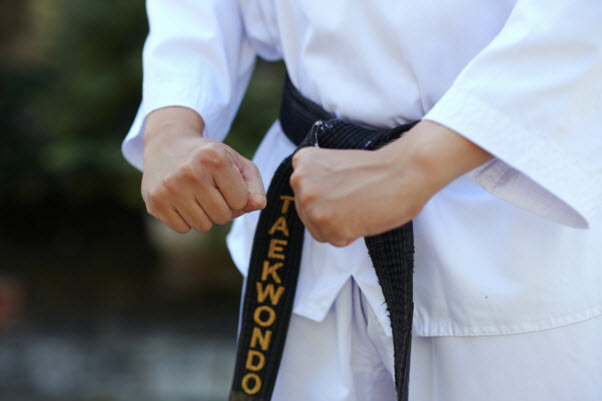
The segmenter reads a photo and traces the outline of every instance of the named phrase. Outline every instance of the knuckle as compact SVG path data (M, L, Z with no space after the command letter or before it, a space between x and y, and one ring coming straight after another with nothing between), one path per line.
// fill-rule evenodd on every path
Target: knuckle
M410 220L414 219L422 210L424 206L418 203L413 203L415 204L411 204L408 208L408 214L407 219Z
M344 247L350 244L351 241L345 238L338 238L331 241L330 242L333 246L338 247Z
M267 205L267 198L264 196L255 196L254 199L254 206L258 209L262 209L266 207Z
M315 230L312 234L312 235L316 241L323 243L327 243L328 242L328 238L323 234L320 232L315 232Z
M177 176L173 175L170 175L162 180L162 186L168 195L169 196L176 196L181 192L181 188L180 181Z
M343 247L348 245L354 241L356 237L349 232L345 232L339 239L339 245L336 245Z
M202 222L195 226L195 230L201 232L205 233L209 231L210 231L213 226L213 223L209 221L204 221L206 222Z
M147 209L152 215L151 211L157 211L157 205L161 203L162 199L162 194L158 191L150 191L144 198L146 205Z
M317 193L314 191L310 189L311 190L306 190L301 193L300 192L299 199L300 203L305 206L310 205L317 199ZM317 211L322 212L319 208Z
M192 180L196 180L197 176L195 169L189 164L184 164L180 169L179 173L181 177Z
M344 227L340 224L331 224L325 229L327 241L334 246L339 247L343 247L348 245L353 241L353 237L349 231L349 230Z
M304 147L296 152L293 156L293 160L298 162L303 160L303 159L307 153L307 152L311 150L312 149L308 147Z
M291 175L289 181L291 188L299 188L299 187L301 183L301 173L300 175L296 169Z
M218 225L223 225L229 222L230 221L231 213L230 213L227 215L221 213L213 219L213 222Z
M312 226L308 227L308 230L314 239L315 240L318 242L323 243L327 242L327 241L320 231L315 227L310 227Z
M153 203L149 201L146 201L145 204L147 213L151 215L156 217L158 213L157 209L156 204Z
M306 163L308 154L311 150L311 148L302 148L294 154L291 161L292 161L292 165L294 170L302 169Z
M332 215L329 210L323 207L318 207L320 208L315 208L312 212L312 219L315 224L323 228L327 228L330 224Z
M240 210L244 208L247 204L249 200L249 194L247 190L245 193L238 194L238 196L233 196L228 203L230 207L234 210Z
M214 143L210 143L205 145L199 150L199 154L200 162L204 166L217 168L223 166L225 163L225 153L223 148L218 144Z
M298 150L293 156L291 160L293 168L296 170L297 169L301 159L300 152L301 154L302 150Z
M241 199L236 199L232 200L230 205L233 210L242 210L247 204L248 203L246 199L240 198Z

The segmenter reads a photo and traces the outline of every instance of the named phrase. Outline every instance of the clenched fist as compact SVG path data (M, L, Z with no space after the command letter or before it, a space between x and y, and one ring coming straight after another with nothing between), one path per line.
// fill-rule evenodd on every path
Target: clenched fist
M295 204L300 218L316 240L338 246L345 246L362 236L377 235L405 224L416 216L435 193L456 178L492 158L490 154L448 128L430 121L422 121L399 139L377 151L320 149L308 147L299 150L292 159L294 171L289 182L295 194Z
M202 137L204 126L202 118L193 110L181 107L168 107L151 112L146 119L143 173L141 192L149 213L177 232L182 233L188 232L191 228L203 232L209 231L213 224L223 224L247 212L262 209L266 203L265 190L258 170L255 164L242 156L230 147L217 141Z
M336 246L345 246L362 236L375 235L394 228L412 219L420 210L424 202L424 196L417 196L419 188L411 187L412 180L400 180L402 173L396 169L393 160L380 157L376 152L357 150L340 150L309 148L303 148L293 156L293 173L290 180L291 186L295 194L295 204L300 218L314 238L321 242L328 242Z

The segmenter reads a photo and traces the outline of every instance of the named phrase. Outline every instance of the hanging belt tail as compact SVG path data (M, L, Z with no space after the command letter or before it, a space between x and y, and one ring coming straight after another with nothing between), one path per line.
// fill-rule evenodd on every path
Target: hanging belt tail
M256 231L245 291L233 384L229 401L270 401L279 368L293 305L299 271L304 229L294 206L294 195L288 181L292 172L291 155L284 160L275 173L267 193L267 206L261 213ZM393 333L396 387L399 401L408 401L408 390L412 319L413 309L412 284L414 247L411 222L401 227L380 235L364 238L386 301ZM303 97L287 78L284 88L280 118L281 125L288 138L300 148L315 145L317 140L321 148L374 150L399 137L417 122L382 131L369 130L336 118L318 105Z

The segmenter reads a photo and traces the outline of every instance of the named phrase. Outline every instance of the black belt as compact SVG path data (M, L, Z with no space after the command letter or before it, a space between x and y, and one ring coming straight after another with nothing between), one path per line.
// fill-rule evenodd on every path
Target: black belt
M290 154L281 164L275 173L267 193L267 206L261 213L256 231L245 291L233 384L229 401L270 401L286 338L297 282L303 241L304 227L297 215L294 205L294 195L289 183L292 167ZM401 227L377 236L365 237L367 247L386 301L393 333L396 387L399 401L407 401L408 391L413 304L412 293L413 256L414 251L412 226L410 222ZM280 117L280 123L287 137L300 148L319 144L321 148L374 150L399 137L417 123L406 124L389 130L370 130L336 118L318 105L303 97L287 78L284 88Z

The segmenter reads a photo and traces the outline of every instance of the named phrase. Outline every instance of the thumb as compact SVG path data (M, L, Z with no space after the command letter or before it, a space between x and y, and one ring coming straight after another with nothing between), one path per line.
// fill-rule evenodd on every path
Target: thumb
M262 209L266 206L267 200L264 185L259 171L257 167L253 162L241 157L242 161L239 166L242 176L247 186L249 194L247 204L242 210L245 212L249 212Z

